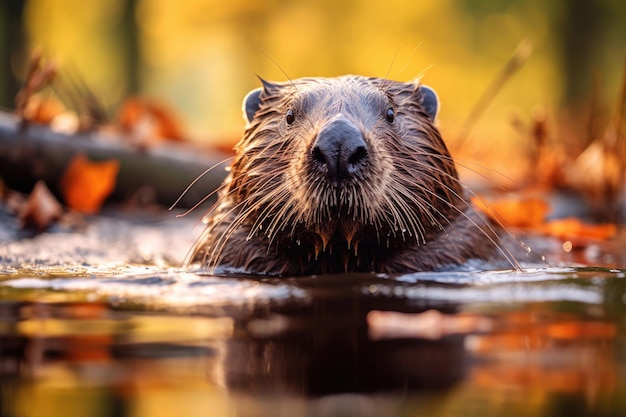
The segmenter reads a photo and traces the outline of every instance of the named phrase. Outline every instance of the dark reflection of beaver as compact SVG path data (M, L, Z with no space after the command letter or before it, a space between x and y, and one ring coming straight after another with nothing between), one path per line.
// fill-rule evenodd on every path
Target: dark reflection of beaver
M237 148L236 157L215 206L209 214L207 227L193 248L191 259L212 267L227 267L253 273L296 275L355 271L397 273L440 269L464 263L470 259L490 259L501 250L495 233L487 221L477 213L466 198L453 161L434 123L438 107L437 97L433 90L418 83L352 76L335 78L309 78L280 83L263 82L263 87L248 94L244 101L244 109L249 125Z
M437 339L422 339L420 335L407 337L373 338L367 320L370 311L398 311L415 315L431 308L446 313L455 312L459 305L449 301L444 302L421 299L419 303L411 303L400 296L364 293L359 289L365 284L383 286L383 279L356 274L325 277L312 281L304 279L301 287L309 296L306 304L262 302L248 305L255 312L236 319L233 337L218 344L218 362L209 371L212 380L234 394L247 394L256 399L254 405L258 407L268 398L280 398L289 395L314 397L342 393L385 393L400 392L404 394L426 390L449 389L464 379L471 364L464 347L465 335L453 335ZM376 415L376 413L356 414L331 413L327 415Z

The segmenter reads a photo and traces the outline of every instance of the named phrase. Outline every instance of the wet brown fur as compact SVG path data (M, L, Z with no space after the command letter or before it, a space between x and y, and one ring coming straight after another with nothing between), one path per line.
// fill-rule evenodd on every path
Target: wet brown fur
M211 267L227 267L254 273L277 274L286 276L354 271L395 273L434 270L465 263L469 259L492 259L499 248L497 237L491 226L468 202L454 164L440 134L423 109L419 84L353 76L334 78L310 78L281 83L264 83L260 98L260 106L238 145L231 171L220 192L218 201L209 213L207 226L193 248L190 259ZM367 163L357 176L339 184L330 181L316 170L310 157L312 144L321 128L339 113L362 131L369 153ZM391 107L396 113L392 124L385 119L385 111ZM289 109L294 113L294 122L289 126L285 116Z

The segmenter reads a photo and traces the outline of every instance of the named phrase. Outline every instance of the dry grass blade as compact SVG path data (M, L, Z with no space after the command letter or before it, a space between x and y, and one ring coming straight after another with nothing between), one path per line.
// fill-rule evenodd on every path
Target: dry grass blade
M34 94L49 86L53 81L57 75L57 68L55 62L43 62L43 55L40 49L36 49L32 54L28 65L28 69L25 84L16 96L15 101L16 106L15 113L26 124L26 110L29 102Z
M532 53L532 46L528 41L524 40L516 48L512 56L505 64L501 70L492 81L471 110L461 129L456 139L457 149L461 149L474 128L489 106L502 88L525 63Z
M80 121L79 131L88 131L109 124L111 119L108 110L101 100L96 96L80 74L78 70L74 69L70 70L67 69L60 73L55 84L55 92L67 105L73 109L79 117Z
M625 151L622 138L623 133L624 115L624 110L626 106L626 60L625 58L621 88L616 105L612 129L610 127L606 139L607 150L616 152L622 161L626 160Z

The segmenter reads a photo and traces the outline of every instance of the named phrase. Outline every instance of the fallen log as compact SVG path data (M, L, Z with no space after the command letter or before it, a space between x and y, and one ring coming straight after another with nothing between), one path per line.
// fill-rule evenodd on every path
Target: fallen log
M52 131L48 126L22 122L13 114L0 111L0 177L10 188L29 193L37 180L43 179L54 193L59 196L59 181L71 158L78 153L84 153L90 159L96 161L115 159L119 161L120 165L116 188L108 201L121 201L148 187L153 190L157 202L167 206L172 205L189 184L210 167L219 165L202 176L179 203L178 207L191 207L218 187L225 177L230 155L208 148L201 148L197 145L165 142L147 147L141 147L132 144L121 135L106 131L83 132L69 135Z

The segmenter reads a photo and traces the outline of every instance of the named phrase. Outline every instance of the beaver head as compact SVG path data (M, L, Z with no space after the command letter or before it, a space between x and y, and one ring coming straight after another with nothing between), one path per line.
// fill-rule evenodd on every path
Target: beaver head
M438 98L433 90L421 84L355 76L344 76L335 78L305 78L279 83L263 81L263 87L249 93L244 100L244 115L248 124L245 135L236 147L236 156L218 202L209 216L207 229L194 249L194 256L213 266L222 265L244 268L252 272L299 274L325 272L386 270L385 264L400 251L426 246L449 228L467 205L454 163L434 123L438 108Z

